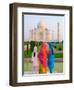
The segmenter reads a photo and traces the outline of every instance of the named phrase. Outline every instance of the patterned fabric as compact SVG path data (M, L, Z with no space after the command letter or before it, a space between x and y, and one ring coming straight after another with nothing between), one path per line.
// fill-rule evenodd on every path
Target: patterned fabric
M38 54L39 62L40 62L39 69L39 73L46 73L47 71L47 50L48 52L46 43L43 42L41 46L40 50Z

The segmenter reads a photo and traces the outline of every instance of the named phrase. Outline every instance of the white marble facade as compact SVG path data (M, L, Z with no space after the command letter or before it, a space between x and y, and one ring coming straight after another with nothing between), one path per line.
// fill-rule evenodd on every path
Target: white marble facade
M30 32L30 40L33 41L44 41L48 42L51 41L52 37L52 33L51 30L49 30L48 26L45 21L42 20L38 23L37 28L32 29Z

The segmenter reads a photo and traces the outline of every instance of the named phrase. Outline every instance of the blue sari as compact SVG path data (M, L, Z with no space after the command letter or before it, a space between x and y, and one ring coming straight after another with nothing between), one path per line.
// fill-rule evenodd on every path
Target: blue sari
M54 69L55 57L52 44L50 43L48 43L49 48L50 52L48 56L48 67L50 71L50 73L53 73Z

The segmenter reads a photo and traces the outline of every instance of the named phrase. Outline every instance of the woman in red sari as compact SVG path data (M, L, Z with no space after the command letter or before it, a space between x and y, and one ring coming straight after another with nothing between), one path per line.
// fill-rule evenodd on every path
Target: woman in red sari
M39 62L39 73L47 73L47 60L48 48L46 43L44 41L41 46L40 50L38 54Z

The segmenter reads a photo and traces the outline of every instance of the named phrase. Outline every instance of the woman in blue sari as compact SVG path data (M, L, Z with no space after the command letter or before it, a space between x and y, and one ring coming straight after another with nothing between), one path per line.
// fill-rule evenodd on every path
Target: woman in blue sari
M49 50L50 51L48 55L48 67L50 71L50 73L53 73L54 69L54 65L55 61L54 51L53 48L52 43L49 42L48 44Z

